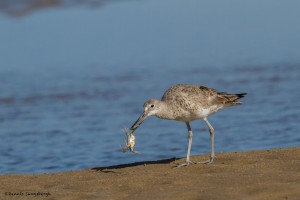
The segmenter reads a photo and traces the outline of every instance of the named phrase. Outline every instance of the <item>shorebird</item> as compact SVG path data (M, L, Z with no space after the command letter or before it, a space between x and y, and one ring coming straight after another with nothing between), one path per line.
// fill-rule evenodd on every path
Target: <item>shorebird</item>
M211 150L210 159L201 163L209 164L213 162L215 158L214 145L214 129L208 120L207 117L215 113L224 108L243 104L237 100L245 96L248 93L231 94L218 91L209 87L186 84L177 84L168 89L164 94L161 100L154 99L150 99L144 103L144 112L132 126L130 129L131 134L137 129L146 118L153 115L161 119L172 120L183 122L185 122L188 130L188 146L185 164L184 162L177 167L186 166L193 163L190 159L190 155L193 133L189 122L196 120L204 120L209 129ZM133 140L133 145L126 147L133 151L134 141ZM132 134L132 139L134 140L134 136Z

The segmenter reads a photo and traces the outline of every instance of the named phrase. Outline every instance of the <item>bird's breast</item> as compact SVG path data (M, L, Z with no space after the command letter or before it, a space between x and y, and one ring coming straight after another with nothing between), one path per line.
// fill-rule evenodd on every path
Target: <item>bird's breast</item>
M194 111L190 111L182 110L178 113L175 113L176 117L176 119L174 120L187 122L200 119L203 119L212 114L218 111L219 109L216 107L209 107L211 108L206 108L198 109Z

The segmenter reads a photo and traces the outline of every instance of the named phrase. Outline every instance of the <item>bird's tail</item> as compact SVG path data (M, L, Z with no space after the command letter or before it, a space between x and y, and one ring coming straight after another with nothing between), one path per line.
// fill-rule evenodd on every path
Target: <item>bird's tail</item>
M248 94L246 93L232 94L222 93L222 97L224 97L226 99L225 106L228 107L239 105L243 104L242 102L236 101L241 98L242 98L246 95Z

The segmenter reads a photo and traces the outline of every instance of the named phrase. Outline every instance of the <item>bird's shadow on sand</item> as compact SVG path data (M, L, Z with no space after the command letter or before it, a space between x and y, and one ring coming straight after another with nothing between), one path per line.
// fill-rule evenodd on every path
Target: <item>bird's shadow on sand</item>
M124 164L109 166L102 166L91 168L90 169L91 171L104 172L110 172L115 173L117 172L113 171L112 170L125 168L139 166L145 165L158 164L169 164L176 161L177 160L174 156L173 158L166 159L153 161L146 161L136 162L132 163Z

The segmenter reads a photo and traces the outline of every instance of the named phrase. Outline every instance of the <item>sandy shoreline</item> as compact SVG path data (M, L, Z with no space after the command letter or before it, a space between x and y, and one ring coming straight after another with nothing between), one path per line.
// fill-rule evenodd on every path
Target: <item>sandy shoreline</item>
M106 167L99 167L78 171L63 172L50 174L20 174L16 175L12 174L0 176L0 199L68 199L72 200L93 199L200 199L296 199L300 199L300 146L295 148L277 149L261 151L238 152L217 154L217 159L213 164L209 165L197 164L186 167L178 168L173 168L176 164L184 161L184 159L177 160L173 159ZM192 161L201 161L207 159L208 155L192 156Z

